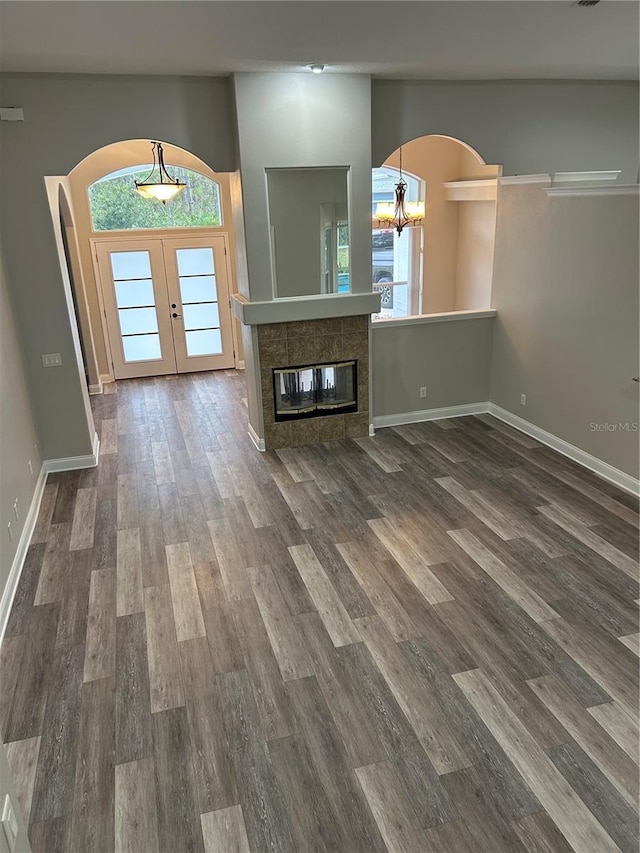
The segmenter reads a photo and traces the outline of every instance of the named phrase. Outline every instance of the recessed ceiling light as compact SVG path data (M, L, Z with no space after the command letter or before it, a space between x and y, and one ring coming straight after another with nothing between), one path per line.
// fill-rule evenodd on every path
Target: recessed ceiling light
M325 65L320 63L315 63L308 66L312 73L316 74L320 74L324 71L325 67Z

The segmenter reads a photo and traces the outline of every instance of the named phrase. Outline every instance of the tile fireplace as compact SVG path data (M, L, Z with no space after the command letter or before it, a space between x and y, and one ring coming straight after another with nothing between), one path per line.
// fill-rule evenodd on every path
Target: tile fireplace
M256 330L256 349L259 362L265 447L272 449L315 442L365 436L369 433L369 314L257 325Z

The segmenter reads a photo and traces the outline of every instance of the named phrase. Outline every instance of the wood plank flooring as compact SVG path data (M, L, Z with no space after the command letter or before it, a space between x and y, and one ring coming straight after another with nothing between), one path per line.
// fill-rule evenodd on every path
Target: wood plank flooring
M638 513L632 497L487 415L381 430L373 437L258 454L248 439L243 374L228 371L114 383L91 402L101 439L101 461L96 469L50 475L0 655L0 725L34 853L139 853L316 851L418 853L600 853L638 850Z

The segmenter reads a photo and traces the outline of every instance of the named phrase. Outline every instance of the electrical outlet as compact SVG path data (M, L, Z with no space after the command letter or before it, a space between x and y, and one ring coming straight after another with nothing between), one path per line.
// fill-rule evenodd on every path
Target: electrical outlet
M5 797L1 820L3 828L8 845L10 853L15 853L18 831L18 824L15 811L8 793Z
M526 406L527 399L526 394L521 394L520 399L520 403L522 406Z
M19 510L19 500L17 497L14 501L13 505L14 513L16 520L19 520L20 515Z
M420 398L426 398L427 396L427 388L426 386L422 386L419 390L419 394Z
M7 534L10 542L12 541L13 537L11 522L8 522L7 527Z
M42 354L41 359L44 367L53 367L62 365L62 359L60 353L53 353L49 354Z

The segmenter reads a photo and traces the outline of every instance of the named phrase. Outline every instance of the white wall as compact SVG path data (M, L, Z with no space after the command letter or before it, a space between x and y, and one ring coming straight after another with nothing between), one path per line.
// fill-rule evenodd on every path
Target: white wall
M493 300L498 313L495 321L492 370L491 401L632 476L638 477L638 432L594 431L590 424L638 423L638 385L631 378L638 375L638 196L548 197L541 185L503 185L499 191ZM527 407L520 406L520 394L527 394Z

